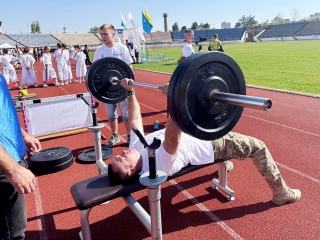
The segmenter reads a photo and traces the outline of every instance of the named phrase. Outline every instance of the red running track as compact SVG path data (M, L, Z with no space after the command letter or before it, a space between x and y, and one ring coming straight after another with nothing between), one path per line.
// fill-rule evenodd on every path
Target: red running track
M251 160L239 161L233 160L235 167L229 175L229 187L235 191L235 201L230 202L219 192L212 189L211 179L216 176L217 167L214 165L164 183L162 187L162 204L163 239L316 239L320 239L319 216L320 207L319 200L320 174L319 156L320 142L320 99L259 89L247 88L247 95L270 97L273 101L273 109L268 112L250 109L246 109L234 131L253 136L263 140L269 148L280 169L289 187L298 188L302 191L302 197L299 202L282 206L275 206L271 201L272 195L267 185L255 168ZM78 234L80 230L80 213L76 208L70 193L70 186L78 181L97 175L96 165L84 165L75 162L71 167L61 172L37 177L37 188L35 193L26 196L27 204L28 228L26 234L26 240L47 239L79 239ZM121 199L116 199L107 204L93 208L90 214L91 230L93 239L151 239L149 234ZM166 120L166 98L157 90L140 87L136 87L137 96L140 102L146 132L151 132L154 123L157 119L163 128ZM93 147L92 132L41 141L44 149L54 146L67 146L71 148L75 157L82 151ZM85 84L72 84L59 87L29 89L29 93L36 92L38 97L46 97L76 93L87 92ZM170 79L170 75L134 70L136 81L162 85ZM110 133L105 112L102 106L97 110L100 121L106 123L106 127L101 130L109 138ZM132 195L148 210L147 191L143 190ZM112 148L116 154L126 147L123 143ZM124 140L126 139L123 124L120 123L119 130ZM18 90L12 90L13 95Z

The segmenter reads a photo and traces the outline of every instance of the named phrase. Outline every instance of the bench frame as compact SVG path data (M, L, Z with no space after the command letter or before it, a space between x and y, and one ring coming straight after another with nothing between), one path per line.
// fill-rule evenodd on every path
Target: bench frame
M131 194L121 197L147 230L151 235L153 239L162 239L162 228L161 215L159 217L160 209L152 210L152 206L159 205L160 206L161 191L160 186L156 188L148 188L148 194L150 210L150 216L147 212L136 200ZM227 186L227 173L226 166L225 162L217 162L218 168L218 179L213 178L212 182L213 184L212 189L219 189L227 195L227 199L230 201L235 199L235 192ZM80 210L80 216L81 230L79 233L80 238L83 240L92 240L91 235L89 219L89 215L92 209L93 208L88 208L90 209ZM102 173L107 173L107 166L103 161L98 163L99 168ZM151 229L157 229L161 231L155 232Z

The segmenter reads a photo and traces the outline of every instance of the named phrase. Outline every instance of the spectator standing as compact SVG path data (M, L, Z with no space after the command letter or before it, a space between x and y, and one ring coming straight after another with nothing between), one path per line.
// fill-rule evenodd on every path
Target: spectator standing
M85 62L86 58L85 54L84 54L79 45L76 45L74 46L75 50L74 58L76 61L76 74L77 80L75 80L75 82L80 82L78 83L85 82L85 78L87 70Z
M86 65L91 65L92 64L89 57L88 53L89 49L88 51L88 47L86 44L83 50L84 55L85 53L86 59L85 61Z
M23 84L25 89L27 89L29 84L34 84L34 87L38 87L37 80L35 73L34 67L33 66L35 62L35 60L29 53L30 49L26 46L23 51L23 54L18 58L18 62L21 64L22 68L22 84Z
M212 38L212 40L210 40L210 42L208 46L208 50L211 51L219 51L224 52L222 48L222 44L220 40L218 38L218 34L214 34Z
M185 38L185 42L182 48L182 55L180 59L178 60L178 64L184 59L194 53L194 49L192 45L192 43L194 39L194 31L189 29L187 30L186 30L184 34Z
M99 31L103 44L98 47L97 48L94 55L94 61L106 57L112 57L120 59L126 62L132 69L132 60L129 53L128 48L124 45L120 43L116 43L114 39L115 35L115 30L113 25L109 24L105 24L101 26ZM114 146L116 143L120 142L120 138L118 132L118 125L117 104L108 104L104 103L112 133L112 135L109 141L105 146L110 147ZM122 117L128 137L128 145L130 141L130 136L131 126L128 122L128 106L127 99L126 99L118 104L121 112Z
M44 82L43 87L48 87L48 83L50 78L54 80L55 86L59 86L59 82L58 84L56 73L53 67L52 68L52 63L50 51L50 47L49 46L45 46L44 51L40 60L43 64L43 80Z
M8 85L9 85L9 77L13 83L13 86L19 86L19 89L22 89L14 67L11 63L11 62L15 62L19 59L15 57L8 54L8 49L3 49L3 54L4 55L0 56L0 64L2 65L3 71L3 76L4 76L6 80Z

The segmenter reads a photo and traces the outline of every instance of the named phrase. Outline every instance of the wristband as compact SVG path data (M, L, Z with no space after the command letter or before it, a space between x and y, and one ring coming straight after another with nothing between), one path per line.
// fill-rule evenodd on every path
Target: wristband
M133 96L135 93L134 91L126 91L126 96L129 97Z

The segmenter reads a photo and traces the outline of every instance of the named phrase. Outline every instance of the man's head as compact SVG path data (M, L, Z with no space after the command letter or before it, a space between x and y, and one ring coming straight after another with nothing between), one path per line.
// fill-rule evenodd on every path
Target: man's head
M109 24L103 24L100 28L100 30L99 31L102 42L108 47L113 47L115 44L114 38L115 36L115 29L113 25Z
M121 154L116 156L111 161L108 166L108 173L109 177L112 182L112 183L117 184L122 182L128 179L141 171L142 164L141 160L141 156L139 152L135 149L126 149L128 150L123 150Z
M214 40L218 39L218 34L214 34L212 38Z
M61 47L61 43L57 43L57 48L60 49Z
M185 35L185 39L187 43L192 43L194 39L194 31L190 29L186 30L185 29L184 37Z

